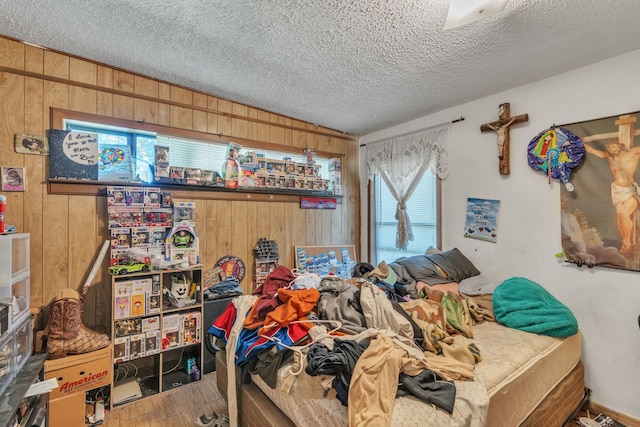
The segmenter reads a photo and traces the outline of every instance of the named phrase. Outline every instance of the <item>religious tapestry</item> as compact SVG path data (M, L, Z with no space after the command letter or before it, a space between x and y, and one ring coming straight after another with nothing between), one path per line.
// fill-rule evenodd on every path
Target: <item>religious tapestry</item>
M583 163L575 169L572 178L574 192L561 187L561 228L563 249L567 258L578 265L599 266L640 271L640 183L638 167L640 160L640 130L635 127L640 113L629 113L561 126L579 137L584 144L585 154Z

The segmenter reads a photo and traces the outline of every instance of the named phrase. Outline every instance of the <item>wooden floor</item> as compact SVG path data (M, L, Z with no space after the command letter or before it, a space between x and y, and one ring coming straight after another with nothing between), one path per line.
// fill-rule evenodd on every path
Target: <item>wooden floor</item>
M217 390L215 373L203 375L201 381L134 402L115 408L106 414L103 426L108 427L193 427L197 418L203 413L210 415L214 411L219 414L228 412L226 403Z

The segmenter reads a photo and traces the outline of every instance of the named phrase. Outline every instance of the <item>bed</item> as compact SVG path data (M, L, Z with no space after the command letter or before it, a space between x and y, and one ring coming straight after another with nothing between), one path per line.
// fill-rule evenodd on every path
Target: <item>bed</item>
M229 369L237 359L237 353L221 351L216 356L218 388L228 402L231 413L237 407L237 425L266 426L346 426L350 424L406 426L418 425L451 426L560 426L572 418L586 401L583 368L581 362L581 336L579 330L552 332L542 334L508 326L513 320L501 312L505 304L501 302L495 309L505 323L494 319L471 323L472 338L462 338L464 343L472 343L482 357L473 367L473 379L457 378L452 381L456 388L455 401L450 412L441 406L423 401L414 395L397 396L390 406L381 405L389 409L368 419L355 417L337 398L335 390L323 385L324 376L308 376L304 360L285 361L274 374L276 378L266 382L260 374L252 374L249 381L241 381L241 368ZM515 281L510 289L507 282L483 290L477 277L463 289L481 293L474 297L479 301L500 301L499 297L521 301L522 295L517 294L530 283L524 279ZM228 330L227 348L237 348L240 327L237 321L235 331ZM438 268L435 273L450 280L456 276L441 258L435 257L448 272ZM432 293L439 285L450 286L451 281L431 280L426 293ZM391 264L388 268L397 276L395 280L406 280L407 272ZM244 296L246 306L241 312L254 305L257 297ZM461 283L467 278L480 275L473 272L456 277ZM412 276L419 289L425 278ZM377 391L364 389L373 400ZM351 400L352 388L349 392L349 406L358 405ZM414 299L423 299L424 291L418 295L412 295ZM375 336L376 340L389 339L381 334ZM533 327L538 329L540 322L536 321ZM390 274L382 268L382 276ZM358 412L370 412L368 407ZM361 293L370 288L366 284Z

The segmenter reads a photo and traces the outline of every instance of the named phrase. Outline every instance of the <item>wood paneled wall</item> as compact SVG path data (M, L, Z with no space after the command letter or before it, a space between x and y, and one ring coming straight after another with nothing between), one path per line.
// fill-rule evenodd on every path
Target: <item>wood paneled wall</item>
M42 49L0 36L0 166L24 166L26 176L26 192L3 192L7 197L6 222L31 235L31 304L47 305L58 291L68 287L79 289L85 281L103 242L108 237L105 196L47 194L48 156L18 154L14 150L14 135L21 133L45 135L50 126L50 111L52 107L150 123L277 144L297 153L306 147L343 154L343 199L336 210L300 210L298 202L281 202L218 200L195 200L202 268L209 268L222 256L232 254L240 257L247 266L248 274L241 285L247 293L253 289L252 249L261 236L278 242L282 265L293 268L294 245L332 245L351 244L359 248L359 236L358 145L357 138L234 102L61 53ZM110 281L105 260L85 303L85 322L91 325L107 325L110 314Z

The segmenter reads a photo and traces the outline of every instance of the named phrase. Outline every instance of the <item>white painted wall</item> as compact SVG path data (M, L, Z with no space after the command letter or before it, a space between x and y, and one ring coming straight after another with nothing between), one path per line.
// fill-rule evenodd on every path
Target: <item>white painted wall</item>
M529 168L526 153L528 142L541 131L554 124L559 125L640 111L640 50L471 102L362 137L361 144L431 126L463 116L466 120L453 125L450 152L450 174L443 182L443 249L458 247L482 271L499 281L512 276L526 277L540 284L571 309L577 318L583 337L582 360L586 369L586 384L592 391L592 401L640 419L640 331L637 324L640 311L640 273L613 269L577 267L554 256L561 251L560 228L560 182L555 180L550 186L544 175ZM467 196L501 200L498 242L490 243L463 237ZM480 124L497 120L499 103L511 103L511 116L529 113L529 122L511 127L511 173L507 176L499 175L495 132L480 133ZM362 176L363 192L367 180ZM363 225L367 214L363 211ZM362 175L366 173L361 165Z

